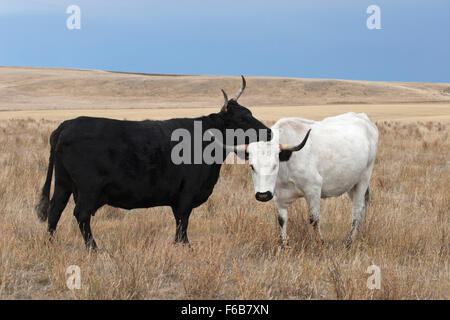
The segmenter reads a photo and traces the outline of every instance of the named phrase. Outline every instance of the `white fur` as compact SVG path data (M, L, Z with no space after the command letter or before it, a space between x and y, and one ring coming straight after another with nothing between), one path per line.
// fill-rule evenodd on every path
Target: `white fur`
M282 233L281 238L286 240L286 232L287 210L290 204L299 197L305 197L309 207L310 220L321 239L319 223L320 215L320 198L336 197L348 192L353 204L352 215L352 228L347 241L352 242L355 229L359 227L367 209L367 202L365 198L375 159L378 142L378 129L365 114L347 113L318 121L296 118L282 118L271 128L274 135L273 141L267 142L256 142L248 145L249 163L254 167L253 180L255 192L263 193L269 191L273 194ZM291 146L298 145L305 136L309 129L312 129L309 138L302 150L293 153L288 161L279 162L280 143Z

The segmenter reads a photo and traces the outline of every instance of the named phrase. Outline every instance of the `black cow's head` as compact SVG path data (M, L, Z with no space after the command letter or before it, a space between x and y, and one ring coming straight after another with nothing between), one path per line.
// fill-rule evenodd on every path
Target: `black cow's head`
M220 113L224 120L225 127L228 129L238 130L241 129L244 131L251 130L255 130L257 137L257 141L266 141L271 140L272 137L271 130L260 121L253 117L251 111L237 102L239 98L242 94L246 86L245 78L242 76L242 85L240 89L237 93L235 97L229 100L225 91L222 88L222 92L224 96L224 104L222 108ZM256 141L250 141L252 137L246 136L246 140L245 143L248 144ZM261 129L266 130L265 134L261 134Z

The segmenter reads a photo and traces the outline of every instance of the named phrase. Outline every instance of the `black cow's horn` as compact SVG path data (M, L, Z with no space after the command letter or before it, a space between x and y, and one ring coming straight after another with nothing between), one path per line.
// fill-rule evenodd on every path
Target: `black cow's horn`
M221 111L225 112L227 111L228 99L226 92L222 89L220 90L222 91L224 98L224 104L221 109Z
M302 149L306 143L308 139L311 129L309 129L305 137L302 142L298 145L296 146L292 146L292 147L282 144L280 144L280 151L289 151L293 152L298 151Z
M238 92L237 92L235 97L234 100L237 101L242 94L246 87L246 81L244 77L244 76L241 75L242 81L242 85Z

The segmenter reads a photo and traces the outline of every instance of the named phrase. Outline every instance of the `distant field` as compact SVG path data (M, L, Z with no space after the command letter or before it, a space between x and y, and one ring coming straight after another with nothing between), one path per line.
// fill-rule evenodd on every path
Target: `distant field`
M356 112L366 112L373 121L435 121L450 122L450 103L435 103L423 104L398 104L364 105L359 104L349 105L307 106L264 106L251 108L253 115L261 120L270 121L275 121L283 117L301 117L310 119L319 120L325 117L351 111ZM218 112L219 107L213 108L172 108L150 109L96 109L82 110L78 109L62 110L38 110L16 111L0 111L0 119L43 119L60 121L81 116L105 117L118 119L139 120L148 119L161 120L176 117L195 117L212 113Z
M173 117L193 117L217 112L224 100L219 89L224 88L231 98L242 83L239 77L209 76L132 74L101 71L18 67L0 67L0 119L34 119L63 120L83 115L135 120L150 119L167 119ZM450 84L352 81L345 80L251 77L247 78L247 88L240 100L241 104L250 108L254 115L264 120L277 120L283 117L303 117L317 120L328 116L350 111L365 112L374 120L417 121L450 121Z
M110 109L189 108L214 108L222 104L223 100L220 88L225 89L231 98L239 87L241 81L239 77L183 75L156 75L120 73L103 71L20 67L0 67L0 110L79 109ZM242 105L257 108L261 107L298 106L364 105L431 103L442 102L450 103L450 84L444 83L377 82L348 80L284 78L247 76L247 88L240 100Z

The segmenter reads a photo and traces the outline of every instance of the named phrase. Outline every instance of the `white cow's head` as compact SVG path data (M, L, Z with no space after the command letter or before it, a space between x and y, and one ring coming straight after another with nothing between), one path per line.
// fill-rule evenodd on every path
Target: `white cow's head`
M215 140L219 145L229 151L235 152L239 156L243 156L245 153L245 158L249 160L249 163L252 169L252 175L256 199L263 202L271 200L273 196L278 173L279 165L280 161L287 161L291 157L292 153L301 150L305 145L308 139L311 130L309 130L301 143L295 146L288 146L284 144L279 144L279 134L277 130L273 130L273 139L267 142L261 141L243 145L231 146L224 145L219 140ZM209 131L209 134L214 137L213 131Z
M288 161L293 152L301 150L304 146L309 137L310 129L301 143L296 146L288 146L283 144L279 144L277 137L268 142L263 142L263 141L251 143L246 147L249 163L252 169L252 175L256 199L263 202L271 200L273 197L280 161Z

